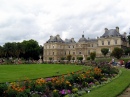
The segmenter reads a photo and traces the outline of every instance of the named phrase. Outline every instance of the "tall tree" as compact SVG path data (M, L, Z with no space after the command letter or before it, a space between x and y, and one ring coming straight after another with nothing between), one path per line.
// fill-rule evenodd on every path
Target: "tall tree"
M130 35L126 36L128 37L129 45L130 43Z
M0 58L3 57L4 57L4 50L2 46L0 46Z
M15 51L16 49L15 42L12 43L8 42L9 43L5 43L3 46L5 54L5 57L9 58L10 57L15 57Z
M120 59L123 54L123 49L117 47L115 48L114 49L111 54L111 56L113 56L118 59Z
M22 43L22 44L24 47L25 54L24 52L23 57L26 59L32 58L30 59L35 59L35 60L39 59L40 52L40 48L37 41L36 41L32 39L27 41L24 40Z
M104 56L106 56L109 51L109 49L107 48L102 48L101 51Z

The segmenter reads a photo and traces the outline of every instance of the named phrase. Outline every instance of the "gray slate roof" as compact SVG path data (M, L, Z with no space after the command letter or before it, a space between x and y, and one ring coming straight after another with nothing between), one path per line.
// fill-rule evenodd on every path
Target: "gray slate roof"
M98 40L96 39L91 39L87 40L89 42L93 42Z
M106 30L105 33L100 37L106 37L113 36L113 37L117 36L121 36L121 34L120 33L115 30L117 29L109 29L111 30Z
M69 44L70 43L77 43L73 40L75 39L73 38L69 39L65 39L65 43Z
M64 42L60 37L59 35L55 36L50 36L50 39L46 42L48 43L53 42L57 42L64 43Z
M83 36L85 35L82 35L82 39L81 37L78 42L87 42L87 39Z

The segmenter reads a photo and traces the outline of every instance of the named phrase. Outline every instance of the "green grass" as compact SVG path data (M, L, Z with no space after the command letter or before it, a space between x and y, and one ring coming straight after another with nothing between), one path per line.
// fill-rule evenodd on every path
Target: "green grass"
M130 70L123 68L121 68L122 72L122 73L119 77L115 79L111 82L101 87L97 88L93 90L89 93L82 96L83 97L115 97L122 93L130 84L130 76L129 78L130 74Z
M77 71L83 69L83 66L71 65L64 65L48 64L30 64L28 65L0 65L0 83L5 82L10 82L15 81L26 80L27 78L32 79L40 78L42 77L46 77L58 75L65 74L75 71ZM57 73L58 72L60 73Z

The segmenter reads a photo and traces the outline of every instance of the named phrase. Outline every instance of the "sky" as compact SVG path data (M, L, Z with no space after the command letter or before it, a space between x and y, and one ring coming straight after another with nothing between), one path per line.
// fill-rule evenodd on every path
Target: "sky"
M86 38L94 38L102 36L104 33L104 28L113 29L118 26L120 32L122 35L125 31L128 35L130 31L130 0L0 0L0 45L3 45L8 42L21 42L24 40L28 40L32 39L36 40L39 44L39 45L43 45L47 40L49 40L50 36L56 36L58 33L63 40L67 39L74 38L76 42L82 37L83 31Z

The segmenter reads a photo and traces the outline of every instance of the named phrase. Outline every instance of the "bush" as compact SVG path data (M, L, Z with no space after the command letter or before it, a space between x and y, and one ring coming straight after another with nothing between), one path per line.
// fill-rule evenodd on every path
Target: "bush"
M87 60L90 60L90 57L87 57Z
M4 96L4 92L8 89L8 87L6 83L2 84L0 84L0 97L3 96Z

